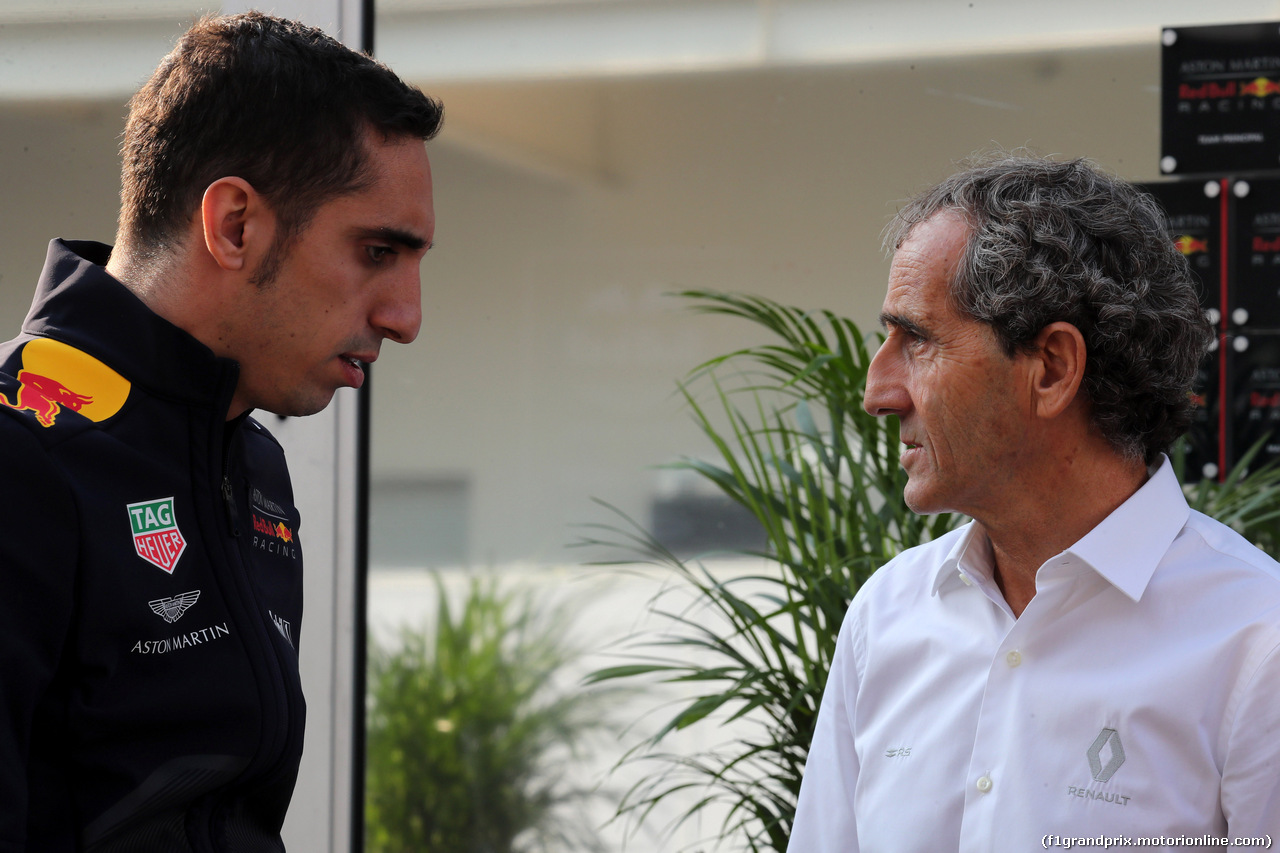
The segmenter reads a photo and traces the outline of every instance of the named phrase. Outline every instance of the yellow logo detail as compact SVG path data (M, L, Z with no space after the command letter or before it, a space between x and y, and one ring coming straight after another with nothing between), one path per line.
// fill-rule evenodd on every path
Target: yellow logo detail
M73 407L82 415L96 422L104 421L118 413L128 398L131 386L127 380L99 360L64 343L46 338L37 338L27 343L22 350L23 371L39 377L48 377L80 397L89 399Z

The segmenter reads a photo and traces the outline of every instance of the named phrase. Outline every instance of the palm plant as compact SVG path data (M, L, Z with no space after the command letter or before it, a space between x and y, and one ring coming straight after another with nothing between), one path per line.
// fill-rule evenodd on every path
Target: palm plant
M902 550L938 536L963 519L950 515L918 517L901 500L907 475L900 468L897 418L873 418L861 408L869 357L866 340L855 324L828 311L808 312L761 298L704 291L687 291L696 311L737 317L764 328L773 342L738 350L698 366L680 387L690 412L719 455L715 461L687 459L669 466L695 473L751 512L766 533L766 548L748 555L764 559L771 569L744 576L712 571L701 560L682 560L628 517L626 526L598 525L582 544L620 546L650 562L672 568L693 605L658 597L650 609L667 627L657 639L641 637L624 652L627 663L594 671L590 683L655 679L685 686L686 692L658 730L628 753L624 763L648 762L652 768L624 796L617 814L639 825L665 802L687 803L677 820L690 820L717 804L725 815L716 835L754 853L786 850L803 771L840 624L852 596L872 572ZM1273 463L1246 475L1261 442L1220 483L1207 481L1186 489L1190 502L1265 546L1280 544L1280 468ZM696 725L705 729L731 722L753 733L690 756L662 749L670 733Z
M1280 457L1273 457L1255 469L1254 465L1271 439L1268 433L1259 439L1243 453L1232 468L1219 480L1203 479L1192 485L1183 486L1189 503L1194 508L1230 526L1273 557L1280 553ZM1172 461L1180 481L1184 481L1186 444L1181 440L1174 450Z
M768 546L760 553L776 570L722 580L698 561L682 561L635 523L623 528L596 524L612 538L587 537L583 544L621 544L675 570L700 601L694 609L672 609L658 601L653 608L678 632L624 665L597 670L589 680L599 682L648 676L697 687L658 732L630 755L632 760L657 760L660 769L629 790L619 812L640 820L660 803L699 785L708 789L682 816L689 819L711 803L722 803L726 814L719 835L741 837L749 850L785 850L812 731L840 625L852 595L872 571L902 549L941 534L955 522L951 516L920 517L907 510L899 498L906 478L898 464L897 420L872 417L861 408L869 353L857 325L828 311L807 312L762 298L689 290L698 311L742 318L768 329L776 341L716 358L696 368L680 389L694 418L719 453L716 461L688 459L672 464L706 479L751 512L765 530ZM662 753L658 745L669 732L711 720L752 720L756 735L721 751L692 757ZM709 402L699 397L709 387Z
M371 645L368 676L370 702L366 799L366 849L373 853L452 851L459 853L513 853L556 849L593 850L599 846L590 828L568 814L567 806L580 805L592 793L565 785L557 764L579 752L588 736L604 727L599 696L577 690L559 693L550 687L554 676L575 656L563 643L564 614L540 606L531 596L499 591L493 578L472 578L461 606L452 608L443 584L437 576L438 607L433 626L402 630L396 645Z

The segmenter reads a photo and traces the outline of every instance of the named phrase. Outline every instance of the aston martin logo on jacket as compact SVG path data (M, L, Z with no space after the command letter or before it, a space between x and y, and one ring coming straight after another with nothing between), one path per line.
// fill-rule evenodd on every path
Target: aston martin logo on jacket
M149 601L148 604L152 611L163 618L166 623L173 623L180 619L185 612L197 602L201 594L201 590L193 590L175 596L162 598Z

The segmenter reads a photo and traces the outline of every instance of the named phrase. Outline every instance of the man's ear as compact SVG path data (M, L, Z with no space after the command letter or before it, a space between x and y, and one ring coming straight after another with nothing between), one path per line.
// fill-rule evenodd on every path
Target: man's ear
M264 246L270 245L272 223L269 209L262 198L247 181L232 175L215 180L205 191L201 205L202 226L205 245L212 259L224 270L233 271L245 270L249 257L262 252Z
M1081 332L1073 324L1061 321L1045 326L1036 338L1037 351L1029 356L1034 363L1032 394L1037 415L1044 418L1055 418L1067 410L1077 397L1084 375L1087 357L1086 348Z

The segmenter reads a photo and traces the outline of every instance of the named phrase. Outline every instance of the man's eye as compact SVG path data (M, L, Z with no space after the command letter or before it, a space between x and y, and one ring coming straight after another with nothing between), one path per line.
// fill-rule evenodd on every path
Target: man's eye
M893 331L904 343L909 345L916 344L924 340L923 336L917 331L908 327L898 326L894 326Z
M366 247L366 251L373 264L380 264L388 256L395 254L394 250L387 246L371 245Z

